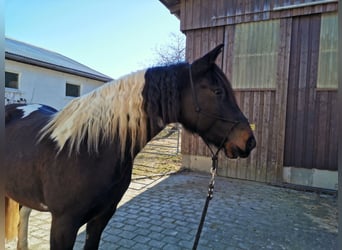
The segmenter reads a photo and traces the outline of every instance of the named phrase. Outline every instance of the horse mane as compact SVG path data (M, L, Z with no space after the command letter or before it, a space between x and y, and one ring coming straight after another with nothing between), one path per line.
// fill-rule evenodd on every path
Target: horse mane
M74 99L64 108L53 116L51 120L43 127L40 133L39 141L48 136L57 143L58 149L58 154L68 143L69 151L69 155L73 152L79 153L83 142L87 142L87 148L89 153L93 152L98 153L100 143L113 141L115 137L119 137L122 157L125 152L128 138L130 140L131 154L133 154L134 148L139 145L141 149L146 144L147 136L147 117L143 107L143 98L142 93L145 81L144 82L145 69L123 77L108 83L81 97Z
M173 122L177 122L179 116L180 108L179 102L180 94L181 79L178 74L182 73L180 69L187 63L179 63L173 65L158 67L151 68L146 71L145 77L146 83L143 92L144 101L144 105L145 109L148 114L149 124L149 128L152 134L156 134L164 125Z

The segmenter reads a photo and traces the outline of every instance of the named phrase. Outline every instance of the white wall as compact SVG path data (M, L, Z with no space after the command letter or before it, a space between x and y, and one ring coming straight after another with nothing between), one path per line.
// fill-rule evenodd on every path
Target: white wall
M9 60L5 60L5 71L11 72L19 74L18 90L15 90L6 88L6 97L10 91L11 93L15 92L19 96L26 99L28 103L39 103L48 105L60 110L61 108L74 98L65 96L65 86L66 82L77 85L80 85L80 94L82 95L104 84L103 82L91 79L57 71L47 69Z

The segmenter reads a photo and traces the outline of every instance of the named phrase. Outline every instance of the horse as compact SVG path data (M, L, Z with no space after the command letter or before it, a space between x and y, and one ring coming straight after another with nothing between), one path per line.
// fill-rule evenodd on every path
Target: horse
M73 249L78 230L82 225L86 224L86 237L84 249L98 249L102 232L115 212L119 202L130 184L134 158L144 146L169 123L180 123L187 130L200 136L207 144L215 146L219 150L223 150L228 158L247 157L256 145L256 141L247 119L238 107L231 85L225 75L215 62L225 45L221 44L192 63L180 63L138 71L109 82L89 93L74 99L59 111L42 104L10 104L5 107L5 194L23 206L41 211L50 212L52 217L50 233L50 250Z

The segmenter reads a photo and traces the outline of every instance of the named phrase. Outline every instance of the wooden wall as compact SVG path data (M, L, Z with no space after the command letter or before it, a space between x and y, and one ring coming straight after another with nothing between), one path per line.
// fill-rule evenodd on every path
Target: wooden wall
M276 18L280 20L278 54L276 64L276 86L269 88L234 88L234 81L233 86L240 107L250 122L256 125L255 135L257 142L257 147L248 159L229 160L222 154L219 158L219 174L226 176L265 182L282 182L282 169L284 165L337 170L335 159L337 147L335 134L337 120L332 116L336 110L336 89L327 91L313 89L317 81L317 63L321 14L314 13L337 11L337 3L329 1L324 4L305 6L312 1L277 1L265 0L261 1L187 0L181 2L180 7L181 27L187 38L187 58L190 63L220 43L225 43L224 53L218 58L217 63L224 71L229 79L234 79L233 70L234 47L238 41L235 40L236 26L244 22L263 21ZM208 149L199 137L183 132L182 141L182 155L210 156ZM303 7L291 8L293 4L299 4ZM302 159L309 159L308 164ZM305 88L299 87L305 84ZM307 115L302 117L303 112Z
M337 89L323 89L317 88L317 76L319 56L320 40L321 15L306 16L293 18L291 48L290 75L288 92L286 130L284 164L287 166L333 170L337 170L337 102ZM310 34L309 38L306 34Z

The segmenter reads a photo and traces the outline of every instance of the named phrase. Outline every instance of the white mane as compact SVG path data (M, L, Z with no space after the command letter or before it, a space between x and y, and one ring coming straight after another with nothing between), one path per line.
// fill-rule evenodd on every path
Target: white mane
M142 92L145 82L144 77L145 71L140 71L106 84L99 88L81 97L72 100L65 108L58 112L46 126L41 131L41 135L40 140L47 135L56 142L60 152L66 145L68 140L69 153L75 152L79 152L81 144L86 137L88 152L98 152L98 147L101 142L108 142L113 141L115 136L120 137L121 154L125 152L127 137L129 134L132 142L131 149L131 153L136 145L142 147L146 144L147 130L146 114L143 108L143 101Z

